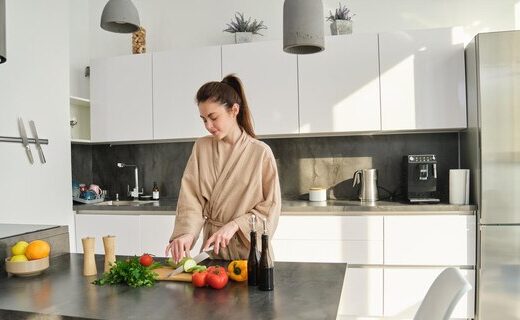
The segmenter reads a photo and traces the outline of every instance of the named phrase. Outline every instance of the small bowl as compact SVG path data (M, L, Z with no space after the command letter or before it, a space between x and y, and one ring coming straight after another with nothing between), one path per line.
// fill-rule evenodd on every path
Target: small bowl
M7 272L14 275L22 277L28 277L40 274L49 267L49 257L47 257L40 259L26 261L14 262L10 261L11 256L5 259L5 267Z
M150 200L152 199L152 195L142 195L138 197L142 200Z

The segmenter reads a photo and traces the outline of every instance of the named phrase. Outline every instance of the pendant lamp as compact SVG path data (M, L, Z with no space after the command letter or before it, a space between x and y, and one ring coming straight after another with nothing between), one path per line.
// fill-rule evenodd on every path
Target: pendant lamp
M6 62L6 17L5 0L0 0L0 64Z
M109 0L105 6L102 13L100 25L104 30L117 33L132 33L138 30L140 25L139 14L134 4L129 0Z
M324 50L324 20L322 0L285 0L283 12L283 50L288 53L297 54L310 54L319 52Z

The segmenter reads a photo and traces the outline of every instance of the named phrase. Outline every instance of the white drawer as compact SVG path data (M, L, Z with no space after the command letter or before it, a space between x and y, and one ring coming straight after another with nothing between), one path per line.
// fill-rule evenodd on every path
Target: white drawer
M406 265L475 265L476 221L474 216L386 216L384 222L384 258L385 264Z
M330 262L356 264L383 264L383 241L349 241L327 240L297 240L275 239L272 244L276 261L307 262Z
M310 240L314 239L321 240L369 240L376 241L383 240L383 217L351 216L346 217L342 216L281 216L273 239L303 239Z

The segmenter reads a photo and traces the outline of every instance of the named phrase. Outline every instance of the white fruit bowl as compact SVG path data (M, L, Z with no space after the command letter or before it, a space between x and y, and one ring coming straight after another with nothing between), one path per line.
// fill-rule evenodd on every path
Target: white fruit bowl
M47 257L40 259L26 261L12 262L10 260L11 256L5 259L5 263L6 271L11 274L22 277L27 277L37 275L41 273L49 267L49 257Z

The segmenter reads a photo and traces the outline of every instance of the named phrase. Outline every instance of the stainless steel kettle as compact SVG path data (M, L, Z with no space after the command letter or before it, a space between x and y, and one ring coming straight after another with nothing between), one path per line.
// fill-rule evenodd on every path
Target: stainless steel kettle
M362 201L378 201L377 180L377 169L361 169L363 170L358 170L354 172L353 179L353 187L360 183L359 198Z

